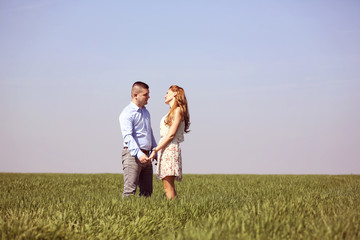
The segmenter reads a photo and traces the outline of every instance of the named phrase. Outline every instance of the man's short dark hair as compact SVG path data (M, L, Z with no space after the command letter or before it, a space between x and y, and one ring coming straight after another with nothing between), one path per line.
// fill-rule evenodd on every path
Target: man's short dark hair
M149 89L149 87L146 83L139 81L138 81L134 83L132 87L131 94L131 95L133 98L135 93L136 94L140 92L138 91L142 88L145 89Z
M132 87L133 89L135 85L136 86L143 88L148 89L149 89L149 87L146 83L139 81L138 81L134 83Z

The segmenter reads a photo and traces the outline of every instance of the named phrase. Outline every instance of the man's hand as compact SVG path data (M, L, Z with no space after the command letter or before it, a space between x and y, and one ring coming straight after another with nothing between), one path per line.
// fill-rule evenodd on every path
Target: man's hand
M145 154L143 154L139 159L140 162L144 164L148 163L149 161L150 163L150 158L147 158L149 157Z

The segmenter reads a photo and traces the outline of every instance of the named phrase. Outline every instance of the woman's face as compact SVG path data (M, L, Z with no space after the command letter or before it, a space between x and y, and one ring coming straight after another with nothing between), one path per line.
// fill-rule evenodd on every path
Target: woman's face
M165 102L166 104L170 104L170 103L174 98L176 94L171 90L169 89L167 92L166 96L165 97Z

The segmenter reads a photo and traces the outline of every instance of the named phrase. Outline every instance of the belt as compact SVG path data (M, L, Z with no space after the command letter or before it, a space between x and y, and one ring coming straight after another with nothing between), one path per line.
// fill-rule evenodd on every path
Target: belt
M142 151L142 152L148 156L150 155L150 150L139 149Z
M143 153L149 156L151 151L149 150L140 149ZM124 147L124 149L128 149L128 147Z

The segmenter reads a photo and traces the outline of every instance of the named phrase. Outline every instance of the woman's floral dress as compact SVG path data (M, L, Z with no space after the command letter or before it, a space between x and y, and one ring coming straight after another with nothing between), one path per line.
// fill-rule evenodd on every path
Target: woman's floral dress
M157 175L157 179L162 179L167 176L176 176L177 181L182 181L182 159L181 155L180 142L184 142L184 135L185 123L186 122L182 121L179 126L174 138L166 147L158 152ZM165 125L165 121L167 114L160 120L160 132L161 138L159 144L160 144L162 140L167 134L169 130L169 126Z

